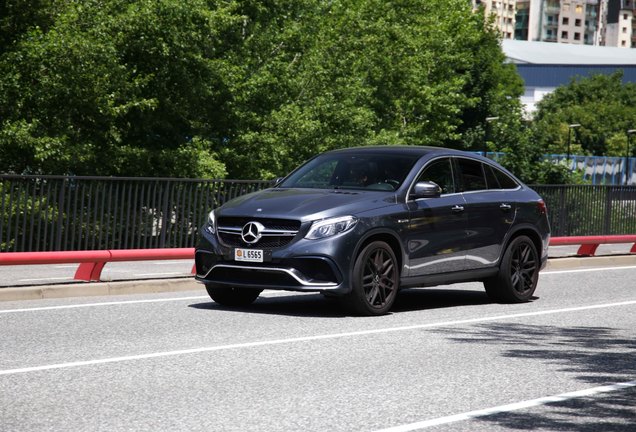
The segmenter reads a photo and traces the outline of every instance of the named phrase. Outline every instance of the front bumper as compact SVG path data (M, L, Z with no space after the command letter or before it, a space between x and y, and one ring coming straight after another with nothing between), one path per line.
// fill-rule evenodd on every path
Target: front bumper
M196 280L206 284L225 286L280 290L315 292L327 292L335 294L344 294L350 290L348 276L353 249L355 245L348 233L321 240L308 240L303 238L301 233L285 247L265 250L267 261L262 263L238 262L234 260L234 248L222 244L214 234L202 229L202 236L195 252Z

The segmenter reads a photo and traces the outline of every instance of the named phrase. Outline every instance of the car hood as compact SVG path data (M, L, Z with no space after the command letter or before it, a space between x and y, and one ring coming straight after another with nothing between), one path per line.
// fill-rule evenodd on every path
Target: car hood
M352 215L397 203L395 192L333 189L334 190L316 189L274 188L260 191L245 195L232 200L225 204L216 212L218 216L246 216L289 219L294 219L302 222L322 219L335 216Z

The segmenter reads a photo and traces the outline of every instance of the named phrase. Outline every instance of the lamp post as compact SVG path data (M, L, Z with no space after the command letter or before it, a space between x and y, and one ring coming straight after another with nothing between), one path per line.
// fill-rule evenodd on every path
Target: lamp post
M489 126L491 122L498 120L500 118L497 116L493 116L491 117L486 117L485 122L486 120L486 130L484 144L484 157L486 157L488 149L487 145L489 134L490 126Z
M566 159L569 164L570 159L570 155L571 151L570 152L571 142L571 133L573 128L576 128L582 126L579 124L569 124L568 127L568 135L567 150L567 154Z
M631 129L627 130L627 139L625 161L625 185L628 185L628 183L630 176L630 169L629 171L630 165L630 161L629 156L630 158L631 144L631 136L636 133L636 129Z

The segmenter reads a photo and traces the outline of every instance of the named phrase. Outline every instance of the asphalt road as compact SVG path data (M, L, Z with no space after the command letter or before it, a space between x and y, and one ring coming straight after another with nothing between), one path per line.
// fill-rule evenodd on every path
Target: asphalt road
M191 292L102 298L98 297L0 303L0 427L1 431L400 431L421 430L444 431L633 431L636 419L636 267L543 272L535 301L517 305L490 304L480 284L404 291L399 298L393 313L382 317L349 317L332 301L317 295L267 292L252 306L239 310L225 309L208 300L201 288Z

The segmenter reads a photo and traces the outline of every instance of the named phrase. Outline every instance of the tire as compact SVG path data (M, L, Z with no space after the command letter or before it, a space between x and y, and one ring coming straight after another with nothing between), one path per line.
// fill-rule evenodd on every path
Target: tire
M234 307L241 306L246 306L252 304L258 297L262 291L258 289L244 288L238 288L222 286L218 286L210 284L206 284L205 286L208 293L212 300L221 305Z
M385 242L375 241L366 246L357 257L354 264L352 276L352 291L344 299L347 305L354 313L364 315L373 316L386 314L393 305L399 288L399 273L398 262L392 249Z
M506 249L497 275L485 281L484 282L485 289L489 297L496 302L509 303L519 303L529 301L532 297L535 291L537 285L540 267L540 260L535 246L531 239L526 236L520 236L513 239Z

